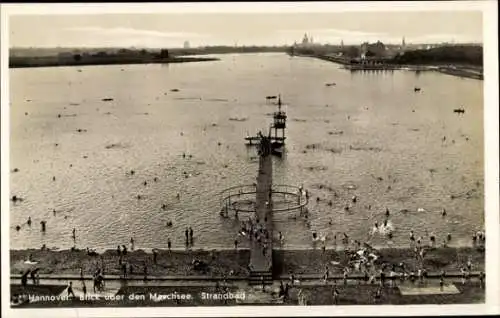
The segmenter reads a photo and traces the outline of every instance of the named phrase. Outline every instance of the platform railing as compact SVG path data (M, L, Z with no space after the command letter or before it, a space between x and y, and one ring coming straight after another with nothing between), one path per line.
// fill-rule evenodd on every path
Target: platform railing
M257 192L256 185L240 185L225 189L220 194L221 212L226 214L230 211L235 212L251 213L256 212L255 205L251 206L254 203ZM273 205L272 212L284 212L304 209L308 203L307 191L299 187L290 185L272 185L272 195ZM282 201L279 201L281 195Z

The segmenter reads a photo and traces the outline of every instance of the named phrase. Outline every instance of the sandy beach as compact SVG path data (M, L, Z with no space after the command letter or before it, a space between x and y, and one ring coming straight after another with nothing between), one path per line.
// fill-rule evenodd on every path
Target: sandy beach
M216 251L204 250L157 250L157 263L154 264L153 253L142 250L129 251L122 261L132 266L134 274L143 275L144 261L148 268L148 276L178 276L245 277L249 274L247 266L249 262L250 254L249 250L241 249L237 250L220 250ZM68 250L54 251L29 250L10 250L10 274L20 274L29 269L40 268L39 274L61 274L80 275L80 268L83 268L84 275L90 275L104 263L105 275L120 275L121 271L117 250L108 250L97 256L89 256L85 250L75 251ZM273 250L274 275L303 274L323 274L325 265L329 265L330 275L341 275L344 267L348 264L347 252L342 251L314 249L315 250ZM428 250L423 263L428 272L439 272L443 270L450 272L458 272L466 263L470 257L474 271L484 271L484 251L476 248L437 248ZM376 252L380 257L378 263L398 264L403 262L411 269L415 268L416 263L413 251L409 249L381 249ZM206 272L195 270L192 265L192 260L199 260L209 265ZM36 264L31 265L24 263L30 256Z

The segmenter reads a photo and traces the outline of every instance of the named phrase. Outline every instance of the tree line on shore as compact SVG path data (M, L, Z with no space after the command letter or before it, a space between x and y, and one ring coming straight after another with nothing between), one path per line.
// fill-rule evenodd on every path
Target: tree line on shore
M447 45L438 47L426 49L407 50L395 53L391 56L390 54L380 55L369 50L363 53L368 58L377 58L385 60L387 63L398 64L443 64L447 63L454 64L463 64L479 66L483 66L483 48L479 45ZM309 55L313 56L334 54L338 54L344 58L353 59L360 58L362 51L359 46L347 46L343 47L333 46L317 46L313 47L290 47L287 52L291 54Z
M483 65L483 49L479 46L446 46L429 49L430 50L420 50L410 51L395 56L392 61L396 64L436 64L449 63L466 64L479 66Z

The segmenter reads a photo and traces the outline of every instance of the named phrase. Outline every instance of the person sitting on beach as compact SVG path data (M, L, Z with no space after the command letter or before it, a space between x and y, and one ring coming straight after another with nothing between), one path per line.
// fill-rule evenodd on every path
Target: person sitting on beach
M410 232L410 241L415 241L414 233L412 229Z
M423 280L422 269L418 269L417 273L417 277L420 283L423 283Z
M435 242L435 236L431 234L430 239L432 248L433 246L434 248Z
M467 278L467 270L466 272L465 268L462 267L461 269L462 279L462 285L465 285Z
M469 272L472 271L472 262L470 257L469 257L466 264L467 268L467 269Z
M347 285L348 273L348 269L346 266L343 270L343 282L345 286Z

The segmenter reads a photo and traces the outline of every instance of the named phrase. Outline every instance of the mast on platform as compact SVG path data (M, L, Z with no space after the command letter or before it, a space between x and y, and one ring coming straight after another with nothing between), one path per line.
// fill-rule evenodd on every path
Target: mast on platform
M285 143L286 136L285 138L286 121L287 117L286 113L282 110L282 106L281 95L279 95L278 100L278 111L273 113L273 123L271 127L274 131L274 135L273 142L274 146L283 146Z

